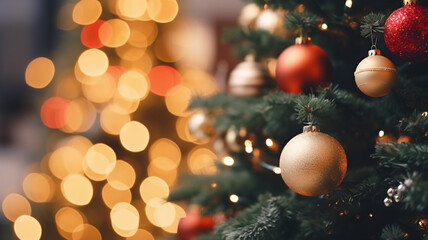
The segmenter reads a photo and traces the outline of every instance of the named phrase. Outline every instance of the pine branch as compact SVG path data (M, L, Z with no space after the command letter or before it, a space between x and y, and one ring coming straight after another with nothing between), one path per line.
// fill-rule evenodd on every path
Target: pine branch
M300 29L306 34L312 29L316 27L322 22L322 18L321 18L315 14L312 13L307 11L301 12L294 11L289 13L284 17L284 22L283 26L286 28L293 30Z
M302 127L300 123L297 121L296 116L294 109L295 101L297 95L293 94L287 94L281 91L276 91L264 96L263 101L261 105L261 113L265 120L264 130L268 136L271 136L279 141L280 145L284 145L286 140L287 141L300 132Z
M399 226L393 225L386 225L382 230L381 239L384 240L405 240L405 233Z
M318 97L312 94L310 95L301 95L296 99L296 103L295 110L297 113L297 118L300 122L305 123L310 122L314 124L318 124L320 119L324 118L330 115L335 112L335 104L330 100L326 99L323 97Z
M410 174L415 171L424 171L428 170L428 145L421 144L407 143L385 143L381 142L376 145L376 152L371 156L380 160L379 168L383 170L392 171L391 174L401 174L403 175Z
M413 184L409 187L407 187L407 190L405 198L403 200L404 205L405 203L405 208L414 211L426 211L428 208L428 177L426 173L422 172L418 173L413 174L412 178Z
M371 13L363 17L360 28L361 28L361 35L364 37L369 38L373 35L375 35L379 36L383 34L384 30L384 25L386 21L386 17L384 14L380 13Z
M427 141L428 139L427 133L428 131L428 117L424 115L426 114L424 113L420 113L415 111L409 118L410 119L402 119L399 124L400 128L401 128L403 133L408 135L412 138L414 142L420 142Z
M279 239L282 233L287 227L287 221L289 217L284 209L285 209L286 201L284 197L272 197L269 195L260 196L259 202L241 212L234 218L229 220L224 224L219 226L214 230L217 234L221 235L223 240L239 240L262 239L270 240L271 239Z

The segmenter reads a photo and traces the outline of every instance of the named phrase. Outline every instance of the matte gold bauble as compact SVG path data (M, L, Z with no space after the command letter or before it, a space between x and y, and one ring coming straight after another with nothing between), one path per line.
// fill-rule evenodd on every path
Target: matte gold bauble
M248 55L245 60L237 65L231 73L228 84L228 89L230 94L237 96L256 96L262 94L263 87L266 83L262 65L254 60L254 56Z
M397 72L395 67L393 63L387 58L381 55L379 50L369 50L369 56L362 60L358 65L356 69L354 74L356 83L361 92L371 97L380 97L384 96L389 93L395 84L397 76Z
M289 141L284 148L281 154L280 159L281 176L290 189L301 195L310 196L317 196L326 194L340 185L344 177L347 170L347 160L345 152L340 143L335 139L327 134L319 132L318 128L314 126L308 126L304 128L304 132L296 136Z

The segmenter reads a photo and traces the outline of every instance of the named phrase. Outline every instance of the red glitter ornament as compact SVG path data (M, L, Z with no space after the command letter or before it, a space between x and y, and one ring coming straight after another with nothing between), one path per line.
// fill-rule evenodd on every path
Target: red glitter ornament
M394 54L400 57L405 61L416 62L426 61L428 58L428 8L417 4L415 0L404 0L404 6L398 9L391 14L386 21L384 31L385 42L389 50Z
M308 93L316 88L320 86L326 86L331 82L332 76L332 64L326 52L318 46L311 43L309 38L297 38L295 45L289 47L282 52L278 58L276 69L276 80L279 86L283 91L291 93L302 93L300 92Z

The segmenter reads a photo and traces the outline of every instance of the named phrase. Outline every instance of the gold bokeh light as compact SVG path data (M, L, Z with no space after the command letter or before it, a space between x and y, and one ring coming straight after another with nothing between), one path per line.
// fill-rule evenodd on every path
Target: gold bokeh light
M147 11L150 18L157 22L162 23L164 23L171 22L177 15L179 8L178 4L176 0L158 0L156 1L150 1L148 2Z
M111 210L110 215L111 221L113 228L118 235L125 237L130 237L134 235L138 230L139 224L140 219L138 210L133 206L128 203L122 202L115 205Z
M86 25L94 23L100 16L102 12L102 6L100 2L96 0L79 0L74 7L72 14L73 21L81 25Z
M127 189L123 190L118 190L114 188L113 188L111 184L107 183L108 184L105 184L102 190L102 196L103 200L107 207L111 209L117 204L121 202L123 202L130 203L132 198L131 190Z
M90 148L86 154L85 157L86 166L94 172L98 174L105 175L107 176L114 168L116 164L117 158L116 160L116 155L113 149L109 146L103 143L97 143Z
M104 103L109 101L113 96L116 90L116 82L112 75L111 76L109 73L105 73L95 79L94 77L90 84L82 84L82 90L85 97L89 100L95 103Z
M135 47L144 48L149 46L153 43L156 38L158 33L158 29L157 24L153 21L133 21L128 23L131 31L130 36L128 42L131 45Z
M74 173L82 173L82 163L83 157L79 151L74 148L70 146L64 146L56 149L50 156L48 164L50 170L54 176L60 179L64 179L68 175Z
M125 161L121 160L118 160L115 167L112 172L108 175L107 180L110 185L114 188L120 190L124 190L131 189L135 182L136 178L136 174L134 169L130 164Z
M11 193L4 198L2 204L2 209L5 217L11 221L14 222L19 216L24 215L31 215L32 210L29 202L26 198L19 194L15 193Z
M67 239L71 239L73 231L78 227L84 224L85 223L85 219L80 212L70 207L64 207L57 211L55 215L55 221L58 231L61 235L62 236Z
M173 204L169 202L165 202L165 200L158 198L154 198L148 202L145 208L145 212L148 219L152 224L158 227L166 227L171 226L174 222L176 215L176 209Z
M187 157L187 163L189 168L192 173L197 174L214 174L217 172L217 168L214 162L218 159L217 158L216 154L209 149L204 147L194 147L189 153Z
M49 175L41 173L30 173L24 178L23 183L23 190L26 196L32 201L40 203L50 201L54 195L55 191L55 183Z
M82 224L84 225L79 225L79 226L75 228L72 234L72 239L70 240L102 240L102 236L99 230L94 226L90 224Z
M182 85L179 85L169 90L168 93L165 98L165 101L168 111L174 115L179 116L186 116L190 115L190 111L187 111L189 103L192 97L192 93L190 89Z
M126 113L124 114L114 110L116 109L111 105L109 105L102 110L100 116L100 120L101 128L107 133L113 135L119 135L120 131L124 124L125 124L131 120L130 115Z
M136 71L128 71L121 75L121 76L118 83L118 93L124 98L132 101L145 99L144 98L148 95L149 89L149 87L147 79L144 75Z
M111 19L107 21L102 24L99 30L99 35L101 43L108 47L114 48L119 47L125 44L128 40L130 36L130 29L128 23L120 19L116 18L115 19Z
M63 179L61 183L61 191L66 200L75 205L79 206L83 206L88 204L91 200L93 196L93 187L91 183L87 178L82 175L78 174L72 174Z
M54 76L55 72L55 67L53 63L50 59L43 57L38 57L31 61L28 65L25 72L25 80L27 84L28 85L34 88L38 88L38 89L46 87L52 80Z
M18 217L14 223L14 231L17 237L21 240L37 240L41 239L42 233L42 228L38 220L31 216L27 215L21 215L23 216Z
M142 200L146 203L155 198L158 198L165 199L168 197L169 193L169 189L168 185L164 180L160 178L155 176L145 178L140 185L139 189Z
M108 68L109 64L109 60L106 54L102 51L98 49L88 49L81 53L81 54L78 59L78 65L82 73L89 76L93 77L100 76L106 72Z
M90 102L83 98L79 98L71 101L66 113L67 118L66 123L61 129L63 131L68 133L81 132L86 132L92 127L95 122L97 113L94 105Z
M137 18L141 16L146 12L147 4L147 0L117 0L117 6L118 14L130 18Z
M127 240L155 240L154 236L148 231L144 229L138 229L134 236L132 236L125 239Z
M161 138L152 144L149 150L149 157L152 163L158 168L165 170L173 170L177 168L180 163L181 159L181 151L179 147L176 143L169 139L165 138Z
M120 141L123 147L129 151L132 152L138 152L142 151L147 147L149 140L149 132L146 126L139 122L135 121L131 121L127 123L121 128L121 129L119 137L120 137Z
M173 234L177 233L179 223L181 218L182 218L186 217L186 213L184 209L176 204L172 203L172 204L175 209L175 217L173 221L169 226L163 227L161 228L165 231L169 233L173 233Z
M126 44L122 46L114 49L116 50L115 51L120 58L129 61L135 61L139 59L145 54L146 50L146 48L141 48L133 46L129 44Z

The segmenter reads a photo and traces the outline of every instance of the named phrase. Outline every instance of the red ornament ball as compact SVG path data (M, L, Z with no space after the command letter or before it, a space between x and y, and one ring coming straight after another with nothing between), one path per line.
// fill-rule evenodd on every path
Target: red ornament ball
M428 58L428 8L417 4L407 4L392 13L386 21L384 31L385 42L389 50L394 54L406 61L417 62L426 61Z
M177 232L180 240L191 240L195 237L205 232L212 231L214 228L215 223L212 217L208 216L201 216L200 210L197 208L191 208L186 214L186 218L181 218L178 227Z
M316 88L320 86L326 86L331 82L332 76L332 64L327 54L323 49L316 45L311 43L305 44L295 44L285 49L278 58L276 69L276 80L279 86L283 91L291 93L302 93L300 92L308 93Z

